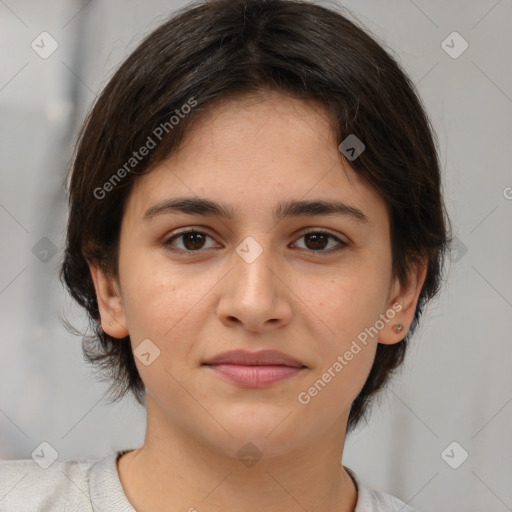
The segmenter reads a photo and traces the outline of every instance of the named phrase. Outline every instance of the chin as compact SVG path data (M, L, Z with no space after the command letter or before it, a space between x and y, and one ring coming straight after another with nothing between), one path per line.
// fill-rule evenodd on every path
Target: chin
M240 416L237 421L222 423L232 436L224 436L220 444L223 452L230 457L239 458L245 455L266 458L278 457L283 455L305 442L306 433L299 430L292 420L293 414L285 420L288 413L284 414L282 409L278 417L269 414L266 418L260 417L252 421L247 417L241 420Z

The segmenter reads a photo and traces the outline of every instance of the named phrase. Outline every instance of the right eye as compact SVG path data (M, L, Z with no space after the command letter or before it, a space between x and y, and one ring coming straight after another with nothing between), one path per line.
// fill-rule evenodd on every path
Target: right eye
M169 238L163 244L173 250L184 252L201 252L201 250L204 246L207 239L214 239L204 232L189 229L189 230L176 233ZM178 239L180 247L176 247L174 243ZM210 246L205 248L211 248Z

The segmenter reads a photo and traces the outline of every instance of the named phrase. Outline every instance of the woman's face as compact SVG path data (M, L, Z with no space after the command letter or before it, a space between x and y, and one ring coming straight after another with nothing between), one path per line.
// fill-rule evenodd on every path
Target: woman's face
M350 406L363 385L371 368L378 341L395 344L404 336L392 333L391 325L402 322L397 316L364 344L362 334L388 315L401 290L392 279L389 217L383 199L344 163L332 134L325 110L272 92L263 98L226 102L213 108L187 136L180 150L148 174L138 178L126 205L121 231L117 294L120 306L109 311L116 321L113 328L102 305L104 330L119 337L129 332L138 370L146 388L149 423L161 429L179 430L232 456L249 441L265 456L277 455L331 433L344 433ZM255 369L229 363L215 366L204 364L222 353L238 350L254 353L264 350L276 350L297 360L298 368L274 359ZM203 214L175 210L165 203L181 198L196 202L206 200L233 214L228 218L203 208ZM346 204L345 212L327 213L321 208L286 208L294 202L336 202Z

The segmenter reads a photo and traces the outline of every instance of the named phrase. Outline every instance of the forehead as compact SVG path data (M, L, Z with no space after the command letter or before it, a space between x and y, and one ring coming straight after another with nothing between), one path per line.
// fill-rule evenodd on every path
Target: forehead
M150 206L174 196L202 196L226 204L241 215L251 215L259 211L275 211L275 205L284 201L316 199L338 200L367 211L369 217L386 214L384 201L368 183L350 167L340 154L328 113L322 105L292 98L279 93L270 93L264 96L242 97L219 102L201 114L176 150L164 161L146 175L138 177L128 200L126 212L136 211L139 218Z

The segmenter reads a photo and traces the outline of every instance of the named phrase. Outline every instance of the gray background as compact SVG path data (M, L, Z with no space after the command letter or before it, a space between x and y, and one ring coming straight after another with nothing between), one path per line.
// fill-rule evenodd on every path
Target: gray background
M511 0L457 1L367 0L343 4L394 53L418 86L439 138L447 202L457 239L443 292L424 317L403 369L373 410L370 425L360 429L348 439L344 464L354 469L367 484L399 496L421 511L512 511L512 371L512 276L510 135L512 131L512 74L510 70L512 5ZM59 452L59 459L102 456L111 450L140 446L145 430L145 413L131 398L110 406L104 398L107 386L96 381L90 368L82 361L80 338L69 335L58 319L63 315L80 328L85 318L59 284L57 275L62 253L66 211L62 183L78 125L119 62L175 8L185 4L180 1L50 1L0 0L2 64L0 72L1 228L0 305L1 309L0 458L26 458L43 441L47 441ZM48 59L42 59L30 46L41 31L48 31L60 46ZM448 465L440 454L454 440L469 453L468 459L455 470ZM450 57L440 44L455 30L470 44L458 58ZM452 463L460 458L461 447L448 452ZM461 41L448 39L452 52L461 48Z

